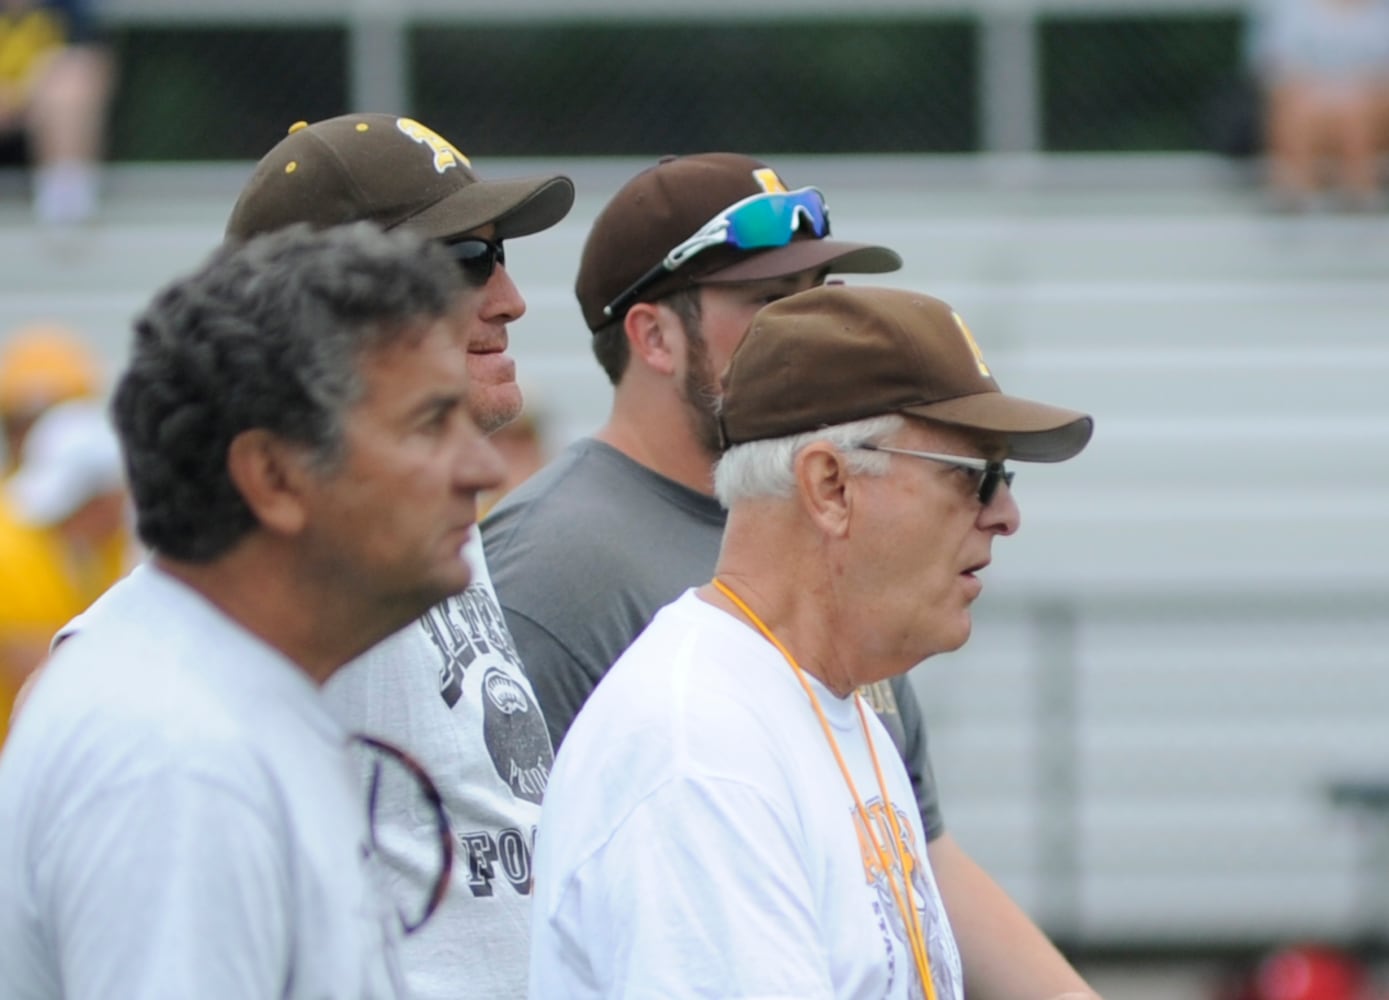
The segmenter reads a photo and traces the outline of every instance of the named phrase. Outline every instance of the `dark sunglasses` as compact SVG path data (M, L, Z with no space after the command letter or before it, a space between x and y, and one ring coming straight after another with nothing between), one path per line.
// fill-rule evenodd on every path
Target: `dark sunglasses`
M467 237L447 244L446 248L457 263L466 281L473 287L481 287L489 281L498 265L505 266L505 252L502 240L493 241L480 237Z

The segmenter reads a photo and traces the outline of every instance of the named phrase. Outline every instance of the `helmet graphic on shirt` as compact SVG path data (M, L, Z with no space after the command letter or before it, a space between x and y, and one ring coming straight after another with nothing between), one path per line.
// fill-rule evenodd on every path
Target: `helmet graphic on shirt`
M539 804L547 784L553 758L547 730L537 704L518 681L501 670L494 668L485 673L482 681L485 743L498 774L510 787L517 797Z

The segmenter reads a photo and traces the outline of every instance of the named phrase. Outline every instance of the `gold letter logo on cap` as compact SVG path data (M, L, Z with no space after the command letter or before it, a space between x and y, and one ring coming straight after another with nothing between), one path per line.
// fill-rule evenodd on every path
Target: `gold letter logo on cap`
M967 325L959 314L952 311L952 315L975 359L979 373L985 377L991 377L990 371L982 356L982 352Z
M426 146L433 152L434 169L441 174L460 163L471 168L471 162L453 145L437 133L413 119L399 118L396 122L398 129L413 140Z
M753 171L753 177L765 193L784 193L789 190L773 169L769 167L763 167Z

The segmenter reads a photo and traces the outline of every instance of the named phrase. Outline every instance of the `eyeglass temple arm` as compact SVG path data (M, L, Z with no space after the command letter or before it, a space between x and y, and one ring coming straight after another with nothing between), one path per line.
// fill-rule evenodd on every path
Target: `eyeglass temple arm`
M1007 471L1003 460L995 460L904 449L867 443L856 446L863 450L910 455L984 472L995 472L1002 473Z

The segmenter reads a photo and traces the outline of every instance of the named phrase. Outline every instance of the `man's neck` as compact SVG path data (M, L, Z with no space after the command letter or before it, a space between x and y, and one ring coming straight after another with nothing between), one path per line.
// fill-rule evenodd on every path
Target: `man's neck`
M780 586L780 579L758 581L733 571L723 570L714 578L738 599L732 598L713 582L697 591L702 599L741 620L765 636L769 631L801 669L839 697L847 697L856 687L848 667L840 661L836 632L811 591L793 586Z
M286 657L319 686L326 682L335 671L390 633L368 609L358 608L355 603L302 584L302 577L292 568L277 564L253 543L243 542L229 553L207 564L189 563L158 556L154 559L159 568L195 590L232 620Z
M620 400L615 400L608 422L595 434L595 438L656 473L706 495L713 495L713 470L715 459L699 441L690 426L687 414L677 407L647 408L638 413L636 407L624 406Z

